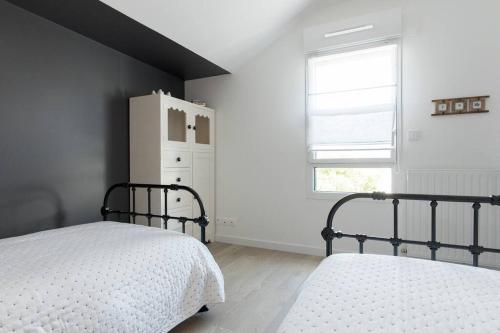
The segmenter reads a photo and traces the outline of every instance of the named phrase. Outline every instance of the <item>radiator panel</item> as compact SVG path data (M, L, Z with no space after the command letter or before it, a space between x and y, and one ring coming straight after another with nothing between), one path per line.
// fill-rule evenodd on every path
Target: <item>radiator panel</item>
M464 170L410 170L407 174L407 192L421 194L467 195L488 196L500 194L500 171ZM467 245L472 244L473 228L473 212L471 204L448 203L439 202L437 209L437 241L442 242ZM429 202L408 201L406 208L405 230L406 238L424 241L430 240L431 230L431 211ZM480 245L487 247L500 248L500 207L483 204L479 212L479 225L480 229L479 240ZM436 259L464 263L472 263L472 255L467 251L448 249L438 249ZM487 266L500 267L500 254L483 253L479 258L479 266ZM430 258L430 251L427 247L408 245L408 256Z

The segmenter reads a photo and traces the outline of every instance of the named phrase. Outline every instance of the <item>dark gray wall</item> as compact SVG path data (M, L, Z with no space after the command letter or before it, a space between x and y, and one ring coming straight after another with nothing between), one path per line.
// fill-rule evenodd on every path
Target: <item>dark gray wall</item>
M7 1L67 28L68 28L103 44L186 80L225 74L229 74L229 72L179 44L142 24L98 0L7 0Z
M46 229L95 221L99 219L99 210L104 192L109 185L115 182L129 181L128 147L128 97L146 94L159 87L183 99L184 84L182 80L136 60L19 8L7 2L0 0L0 238ZM126 204L126 197L120 200L121 205Z

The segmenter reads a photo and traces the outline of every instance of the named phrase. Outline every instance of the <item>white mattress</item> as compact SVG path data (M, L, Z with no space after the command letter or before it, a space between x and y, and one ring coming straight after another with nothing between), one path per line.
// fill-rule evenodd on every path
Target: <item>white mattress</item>
M336 254L325 259L306 281L298 298L280 327L278 332L451 332L500 332L500 272L496 271L455 264L416 259L364 254Z
M0 332L166 332L185 319L195 314L204 305L224 301L224 289L221 271L206 247L194 238L180 233L142 226L113 222L97 222L89 224L47 231L24 236L0 240Z

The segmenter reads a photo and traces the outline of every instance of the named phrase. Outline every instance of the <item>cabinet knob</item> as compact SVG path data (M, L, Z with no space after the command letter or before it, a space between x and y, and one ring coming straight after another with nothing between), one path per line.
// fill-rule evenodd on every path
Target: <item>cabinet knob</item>
M193 130L196 130L196 126L193 126Z
M179 177L175 180L178 182L181 182L182 179Z
M177 157L176 160L177 162L181 162L181 157Z
M190 129L193 127L191 125L187 125L187 128Z
M176 200L177 202L181 202L181 198L177 198Z

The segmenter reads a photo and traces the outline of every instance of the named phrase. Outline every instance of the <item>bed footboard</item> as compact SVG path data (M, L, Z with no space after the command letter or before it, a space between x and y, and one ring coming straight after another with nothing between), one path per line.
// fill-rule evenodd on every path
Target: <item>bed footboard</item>
M363 253L363 243L368 240L388 242L392 244L394 257L398 255L398 249L401 244L407 244L427 246L431 252L431 259L436 261L436 252L441 248L448 248L466 250L472 254L473 258L473 266L478 266L479 262L479 255L485 252L500 253L500 249L488 248L479 245L479 211L482 204L486 204L500 206L500 196L483 197L477 196L428 195L422 194L388 194L380 192L375 192L371 193L357 193L346 196L337 202L332 208L329 213L326 227L322 230L321 234L326 243L326 256L330 256L333 251L333 238L352 238L357 240L359 245L359 253ZM337 211L339 210L341 206L350 201L363 198L377 200L388 200L392 199L393 209L393 237L380 237L370 236L363 234L352 234L344 233L333 228L333 220ZM439 202L452 202L471 203L473 211L473 244L469 245L462 245L443 243L436 241L436 209ZM429 201L431 212L431 233L429 241L406 240L399 237L398 230L398 207L401 200L406 200Z
M105 222L110 214L122 215L127 215L131 218L128 221L135 224L137 216L147 217L148 226L151 226L151 219L156 218L162 219L166 228L168 221L172 219L182 223L182 232L185 233L185 223L189 221L199 225L201 230L200 237L201 243L206 243L205 229L209 222L202 201L198 193L190 187L172 184L171 185L149 184L127 183L118 183L110 187L106 192L101 210L101 214ZM192 194L198 205L200 210L200 216L193 218L178 216L171 216L167 214L168 210L167 197L169 191L186 191ZM114 210L109 208L109 199L112 192L120 188L128 190L129 194L129 211ZM164 205L163 214L154 214L151 210L151 192L154 190L163 191L164 197ZM137 189L145 189L147 193L147 212L136 212L136 193Z

